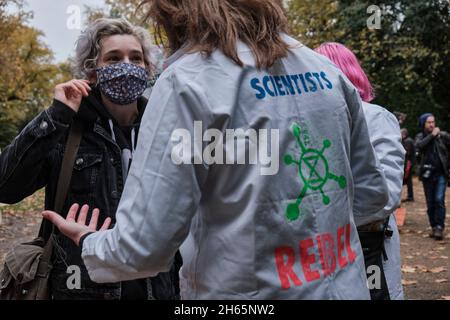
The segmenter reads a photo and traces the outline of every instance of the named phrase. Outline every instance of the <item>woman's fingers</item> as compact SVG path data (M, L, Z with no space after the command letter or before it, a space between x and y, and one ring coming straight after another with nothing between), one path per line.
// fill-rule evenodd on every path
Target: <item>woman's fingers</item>
M71 222L75 222L76 216L78 212L79 208L79 204L75 204L77 203L73 204L69 210L68 214L66 218L67 221Z
M52 211L44 211L42 214L43 217L48 220L52 222L57 228L61 230L61 227L63 227L65 223L68 223L64 218L57 213Z
M55 98L69 105L71 103L75 103L79 104L80 99L84 96L88 97L92 89L89 85L89 80L83 80L73 79L73 80L60 84L55 87ZM69 106L76 111L78 111L79 105L75 106Z
M64 85L64 91L67 99L70 99L82 96L82 92L72 83L67 83L69 84Z
M89 229L93 231L96 231L98 222L99 213L99 209L95 208L97 209L94 209L92 215L89 225Z
M87 97L89 94L89 92L91 89L87 84L81 81L77 80L73 80L73 82L72 83L81 91L83 95Z
M108 217L105 221L103 225L100 229L99 231L104 231L108 230L110 226L112 221L111 218Z
M52 211L45 211L41 214L44 218L52 222L61 232L63 234L74 241L78 245L81 237L85 234L89 232L96 232L99 215L100 212L99 209L93 209L92 216L89 225L90 226L86 226L86 220L89 209L89 205L83 205L81 209L78 217L78 221L75 221L75 217L77 213L79 207L78 203L71 206L69 211L66 219L65 219L57 213ZM108 230L111 223L111 218L107 218L99 231L103 231Z
M92 217L89 225L89 229L92 231L97 231L97 227L99 216L100 211L97 208L93 210ZM99 231L103 231L108 230L110 226L112 221L111 218L106 218L102 226L99 230Z
M85 79L81 80L76 80L78 81L83 85L85 86L88 91L91 91L92 89L90 85L90 81L88 80L84 80Z
M83 205L81 209L80 213L78 217L77 223L82 225L86 225L86 221L88 212L89 210L89 206L87 205Z

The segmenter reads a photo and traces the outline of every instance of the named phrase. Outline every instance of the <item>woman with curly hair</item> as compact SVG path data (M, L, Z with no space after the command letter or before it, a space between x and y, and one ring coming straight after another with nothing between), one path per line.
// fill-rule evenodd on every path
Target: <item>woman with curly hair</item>
M53 104L37 116L0 155L0 202L15 204L43 187L46 187L45 208L54 209L57 185L67 139L72 126L76 121L83 128L81 142L76 158L68 193L62 212L65 218L72 203L86 204L100 209L99 222L108 221L115 224L118 205L128 174L130 163L134 157L141 121L148 101L142 96L153 72L151 52L152 42L147 31L122 19L99 19L87 27L77 41L75 56L73 60L74 73L80 78L56 85ZM81 256L81 250L63 234L56 232L54 236L53 267L50 279L52 299L176 299L178 295L178 270L174 264L171 273L162 274L152 279L144 277L138 280L99 284L90 280ZM71 266L77 266L81 272L79 285L69 286L72 281ZM45 238L50 238L51 228L44 223L40 233ZM86 221L91 221L91 214L85 216Z

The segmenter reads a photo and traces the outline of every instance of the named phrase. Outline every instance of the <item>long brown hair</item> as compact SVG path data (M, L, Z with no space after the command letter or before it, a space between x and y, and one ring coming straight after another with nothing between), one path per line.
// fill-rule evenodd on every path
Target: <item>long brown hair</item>
M287 32L288 23L282 4L282 0L143 0L140 6L147 9L146 19L152 21L154 25L157 42L161 42L163 38L167 37L169 49L174 52L186 43L188 52L201 52L209 56L216 49L220 49L225 55L241 66L244 66L238 55L236 46L238 38L250 47L254 55L257 67L267 68L273 65L276 60L287 56L289 47L282 39L281 33Z

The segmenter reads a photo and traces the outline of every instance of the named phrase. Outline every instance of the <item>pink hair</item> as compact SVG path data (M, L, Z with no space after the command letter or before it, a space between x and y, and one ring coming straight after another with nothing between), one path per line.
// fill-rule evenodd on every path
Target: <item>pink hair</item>
M363 101L368 102L372 101L375 97L374 90L367 76L361 66L358 60L352 51L340 43L334 43L330 42L323 44L315 50L317 52L327 57L342 71L358 90Z

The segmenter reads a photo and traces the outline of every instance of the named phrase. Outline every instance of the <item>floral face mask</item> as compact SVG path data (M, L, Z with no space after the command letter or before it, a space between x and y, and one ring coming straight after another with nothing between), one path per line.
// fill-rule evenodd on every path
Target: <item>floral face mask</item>
M149 76L149 72L142 67L134 64L126 63L118 63L116 64L106 66L96 69L97 77L97 84L102 93L112 102L119 105L126 105L134 102L140 97L148 86Z

